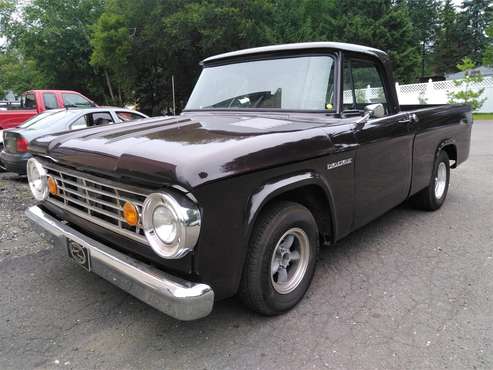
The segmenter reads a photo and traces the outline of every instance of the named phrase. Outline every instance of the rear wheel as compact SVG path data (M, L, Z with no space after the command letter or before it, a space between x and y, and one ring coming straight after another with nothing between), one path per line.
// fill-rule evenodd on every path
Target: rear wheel
M243 302L250 308L257 312L267 315L274 315L282 313L292 308L301 300L308 288L314 273L319 248L318 231L317 225L313 216L307 208L297 203L283 201L273 205L263 212L254 228L240 286L239 295Z
M444 151L441 151L435 161L432 175L429 186L412 197L411 201L414 206L420 209L431 211L439 209L445 201L448 191L450 176L450 166L448 154Z

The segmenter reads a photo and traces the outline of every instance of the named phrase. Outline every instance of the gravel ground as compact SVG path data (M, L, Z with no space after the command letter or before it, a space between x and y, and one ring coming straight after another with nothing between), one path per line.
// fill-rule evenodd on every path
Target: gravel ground
M447 202L441 210L433 213L420 212L401 206L348 237L335 247L322 249L320 262L311 288L301 304L284 316L272 318L261 317L246 310L234 299L218 303L210 317L194 322L179 322L163 315L94 275L86 272L66 259L63 252L53 249L33 233L22 212L32 201L25 181L10 174L0 174L0 369L68 369L97 368L120 369L142 368L197 369L237 368L253 369L493 369L493 227L493 122L483 123L474 126L472 152L468 162L452 172L452 181Z
M23 215L24 210L29 206L35 203L30 192L25 176L18 176L12 173L0 173L0 263L5 259L12 256L22 256L36 253L50 246L38 237L35 232L31 230L31 224Z

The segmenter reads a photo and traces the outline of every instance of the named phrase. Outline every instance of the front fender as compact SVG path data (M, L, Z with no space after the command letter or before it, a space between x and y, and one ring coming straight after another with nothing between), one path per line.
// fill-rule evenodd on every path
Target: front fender
M247 220L247 237L249 238L258 216L266 204L273 199L286 192L309 185L315 185L321 188L327 198L330 209L331 220L336 220L333 194L329 185L322 176L312 170L306 172L296 173L285 175L280 178L270 180L258 188L251 196L247 206L246 214L248 215ZM337 235L337 222L331 222L332 226L331 235Z

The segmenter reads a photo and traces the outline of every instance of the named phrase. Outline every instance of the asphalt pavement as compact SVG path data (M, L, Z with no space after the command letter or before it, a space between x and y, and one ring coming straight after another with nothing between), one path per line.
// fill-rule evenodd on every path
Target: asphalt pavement
M493 122L479 122L474 125L471 155L467 162L452 172L451 184L446 204L437 213L422 212L403 205L351 235L333 247L323 249L312 285L302 303L284 316L268 318L249 312L235 298L217 303L210 317L191 322L179 322L164 315L69 261L63 251L55 250L37 235L24 218L23 211L32 201L24 179L8 174L0 174L0 369L257 369L493 369Z

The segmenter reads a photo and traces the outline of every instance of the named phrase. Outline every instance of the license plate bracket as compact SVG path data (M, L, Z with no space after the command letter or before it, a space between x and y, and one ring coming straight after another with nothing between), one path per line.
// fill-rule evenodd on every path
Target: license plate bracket
M68 256L76 263L88 271L91 271L91 260L90 253L88 249L82 245L71 240L67 240L67 246Z

